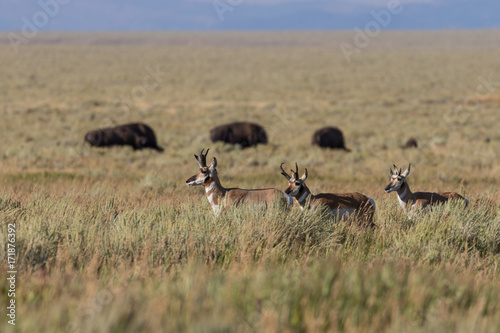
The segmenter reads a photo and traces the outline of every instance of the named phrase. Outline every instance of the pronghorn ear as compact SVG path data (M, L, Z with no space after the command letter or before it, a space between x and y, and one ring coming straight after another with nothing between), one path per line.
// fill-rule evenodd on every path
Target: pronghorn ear
M307 178L308 177L308 173L307 168L305 168L305 172L304 173L300 179L301 180L304 182Z
M411 165L410 163L407 169L406 169L402 175L402 176L406 178L409 174L410 173Z
M217 161L215 157L213 157L213 160L209 167L209 169L213 170L215 169L217 165Z

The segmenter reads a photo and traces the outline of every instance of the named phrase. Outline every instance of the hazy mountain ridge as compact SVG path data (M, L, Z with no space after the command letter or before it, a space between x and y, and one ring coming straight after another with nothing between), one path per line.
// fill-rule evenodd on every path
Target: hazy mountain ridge
M336 29L349 30L357 27L363 28L374 19L372 11L379 12L388 6L383 3L367 4L368 0L361 3L351 3L343 1L306 1L300 2L284 1L273 4L251 3L243 0L239 5L236 1L229 2L225 0L172 2L167 5L159 1L142 2L140 6L134 1L130 0L119 2L109 0L97 3L88 3L77 1L71 1L66 4L60 4L54 0L37 3L23 3L7 1L0 1L0 30L9 31L20 31L31 23L39 30L51 31L64 30L90 31L101 30L285 30ZM399 13L391 16L389 24L381 27L387 29L456 29L499 28L500 24L497 13L500 13L500 2L491 0L477 1L447 1L437 3L419 3L403 1L399 9ZM51 4L42 6L40 3Z

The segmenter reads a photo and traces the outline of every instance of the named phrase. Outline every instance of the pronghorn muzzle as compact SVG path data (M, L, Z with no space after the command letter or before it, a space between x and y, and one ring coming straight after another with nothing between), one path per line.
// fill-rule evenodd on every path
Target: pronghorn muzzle
M395 189L392 184L392 181L390 184L385 187L385 192L388 193L389 193L395 190Z
M189 186L194 186L203 184L203 183L205 179L198 179L197 175L195 175L186 180L186 184Z
M396 177L400 177L396 175L394 175L393 177L392 175L391 181L384 189L386 193L388 193L399 190L400 186L401 187L405 180L404 179L400 180Z

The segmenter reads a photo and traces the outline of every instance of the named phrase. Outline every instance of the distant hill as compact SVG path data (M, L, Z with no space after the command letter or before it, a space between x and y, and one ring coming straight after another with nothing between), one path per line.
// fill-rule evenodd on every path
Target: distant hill
M70 30L86 31L105 30L327 30L335 29L348 30L356 28L363 28L374 19L372 11L378 12L386 7L389 1L373 0L370 6L368 0L343 1L339 0L291 1L286 0L264 1L209 0L164 2L151 0L140 2L129 0L107 0L83 3L75 0L57 6L42 6L39 2L0 1L0 30L9 31L20 31L31 23L39 30L51 31ZM389 23L382 28L395 30L404 29L457 29L500 28L500 0L442 0L437 2L401 0L400 14L391 15Z

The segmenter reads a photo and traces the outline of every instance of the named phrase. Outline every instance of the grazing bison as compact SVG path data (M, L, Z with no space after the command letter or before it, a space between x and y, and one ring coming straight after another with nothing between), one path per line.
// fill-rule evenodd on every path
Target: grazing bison
M334 149L343 149L346 151L351 151L345 147L345 144L343 134L338 128L334 127L325 127L317 130L314 134L312 138L312 144L315 144L319 146Z
M409 138L405 144L402 148L404 149L413 148L418 148L418 144L416 139L414 138Z
M88 132L85 136L85 141L89 143L91 146L104 147L116 145L130 145L135 150L146 148L153 148L162 153L164 149L158 146L154 132L148 125L141 123L132 123L119 126L100 129Z
M267 134L263 127L257 124L246 122L235 122L230 124L220 125L210 130L210 139L214 142L221 141L232 144L240 144L244 148L252 146L255 146L260 143L265 145L267 142Z

